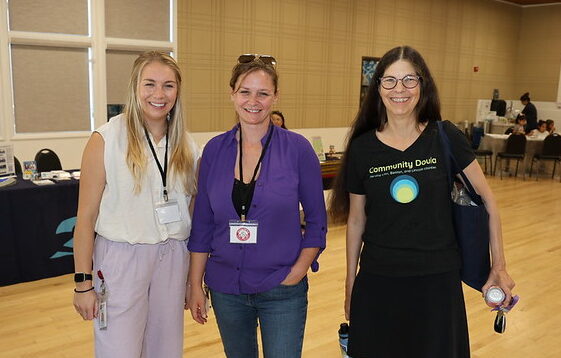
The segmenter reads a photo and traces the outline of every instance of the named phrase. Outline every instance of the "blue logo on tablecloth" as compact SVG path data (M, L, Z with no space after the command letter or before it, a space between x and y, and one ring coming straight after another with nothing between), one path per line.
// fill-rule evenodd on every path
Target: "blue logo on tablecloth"
M64 220L59 224L56 230L56 234L67 233L69 232L72 233L76 222L76 217L72 217ZM70 251L62 249L66 251L58 251L49 258L54 259L70 255L73 255L73 237L65 243L64 243L63 247L70 248Z

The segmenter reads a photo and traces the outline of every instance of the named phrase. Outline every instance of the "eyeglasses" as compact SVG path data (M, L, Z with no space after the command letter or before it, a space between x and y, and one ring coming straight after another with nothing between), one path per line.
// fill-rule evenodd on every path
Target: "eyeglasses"
M265 64L275 67L277 63L275 58L274 57L269 55L253 54L243 54L238 57L238 63L249 63L255 61L260 61L264 63Z
M398 82L401 81L403 86L408 89L412 89L416 87L422 79L420 76L414 75L407 75L400 79L392 76L387 76L379 78L380 85L385 89L390 90L396 87Z

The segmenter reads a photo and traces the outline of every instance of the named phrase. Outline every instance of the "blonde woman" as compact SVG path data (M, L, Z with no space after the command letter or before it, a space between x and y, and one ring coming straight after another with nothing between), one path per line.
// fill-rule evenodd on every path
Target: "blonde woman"
M138 57L133 66L124 113L113 118L93 133L83 153L77 225L75 231L74 255L75 259L75 282L74 307L84 320L94 320L96 357L181 357L183 349L183 312L187 278L188 258L185 242L190 233L191 221L189 209L191 198L195 193L195 167L200 152L185 131L180 97L181 75L175 60L165 53L147 52Z

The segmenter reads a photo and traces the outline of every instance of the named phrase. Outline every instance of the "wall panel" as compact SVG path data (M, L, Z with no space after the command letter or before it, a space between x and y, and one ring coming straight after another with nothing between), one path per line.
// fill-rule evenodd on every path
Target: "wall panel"
M191 129L202 131L220 131L231 128L234 115L229 98L228 80L232 66L240 53L267 53L277 57L280 76L280 98L276 107L284 112L290 128L347 127L357 113L360 83L361 56L380 56L392 47L405 44L415 47L425 56L439 87L444 118L456 121L474 121L477 98L491 98L494 88L499 88L502 98L517 98L526 87L541 100L556 99L560 62L561 6L525 8L491 0L351 0L347 1L291 0L214 0L206 2L184 0L179 2L179 59L186 76L197 79L185 82L187 116ZM554 46L548 45L555 34ZM473 72L473 66L479 66L479 72ZM522 46L530 51L521 51ZM552 35L543 36L546 31Z
M561 78L559 73L561 61L561 5L548 6L525 8L520 24L520 38L517 56L515 78L515 91L512 97L518 99L524 92L530 92L532 101L557 101L559 82Z

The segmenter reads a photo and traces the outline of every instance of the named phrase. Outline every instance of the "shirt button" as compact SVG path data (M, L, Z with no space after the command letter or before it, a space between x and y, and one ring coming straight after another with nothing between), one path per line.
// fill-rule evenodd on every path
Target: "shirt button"
M255 208L257 207L255 204L251 205Z
M237 267L237 271L241 270L239 269L241 268Z

